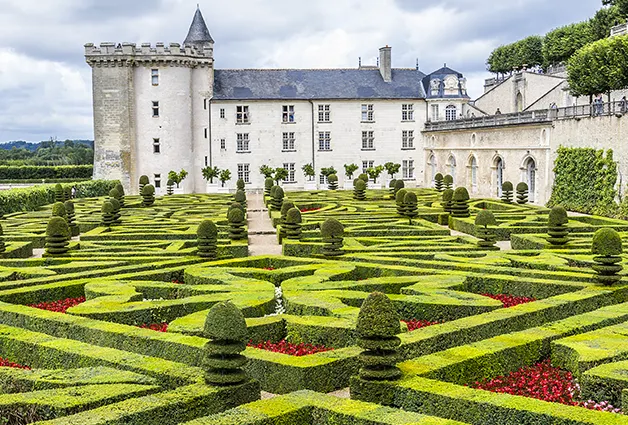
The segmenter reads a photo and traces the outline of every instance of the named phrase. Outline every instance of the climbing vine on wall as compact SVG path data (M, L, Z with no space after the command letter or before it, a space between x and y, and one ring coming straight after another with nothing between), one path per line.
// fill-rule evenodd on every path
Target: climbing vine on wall
M554 166L555 180L548 206L562 205L568 210L591 214L613 216L617 211L617 205L615 201L617 194L615 187L617 179L617 165L613 158L613 150L604 151L591 148L566 148L561 146L557 151L558 155Z

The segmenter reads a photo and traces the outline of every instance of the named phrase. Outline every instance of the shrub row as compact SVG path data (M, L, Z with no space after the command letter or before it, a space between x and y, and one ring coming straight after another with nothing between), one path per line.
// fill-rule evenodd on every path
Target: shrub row
M93 173L93 165L71 165L69 166L0 166L0 180L15 180L38 179L74 179L91 178Z

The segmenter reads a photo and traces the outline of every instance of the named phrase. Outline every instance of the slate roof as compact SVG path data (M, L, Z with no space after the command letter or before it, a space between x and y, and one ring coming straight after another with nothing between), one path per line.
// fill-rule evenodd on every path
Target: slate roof
M214 43L214 41L210 34L202 14L198 6L195 14L187 36L182 45L189 45L209 43Z
M384 82L378 69L254 69L214 70L214 100L251 100L292 99L296 100L321 99L418 99L425 98L425 91L421 81L426 75L415 69L392 69L392 82L388 83Z

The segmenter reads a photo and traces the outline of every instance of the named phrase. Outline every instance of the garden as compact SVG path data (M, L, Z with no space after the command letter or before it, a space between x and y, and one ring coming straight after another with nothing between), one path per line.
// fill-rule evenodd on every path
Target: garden
M502 199L471 199L465 187L454 188L447 176L440 176L434 189L406 188L403 181L391 181L388 189L369 189L372 178L358 176L350 190L339 190L331 177L329 190L287 192L270 176L263 195L245 191L241 181L235 193L155 196L154 187L142 179L139 196L127 196L119 182L90 182L78 188L75 198L63 184L28 193L2 194L0 253L0 425L190 424L392 424L456 425L461 424L628 424L628 282L622 264L627 220L568 213L559 205L548 208L528 204L525 184L505 184ZM247 214L254 197L260 197L284 254L249 256Z

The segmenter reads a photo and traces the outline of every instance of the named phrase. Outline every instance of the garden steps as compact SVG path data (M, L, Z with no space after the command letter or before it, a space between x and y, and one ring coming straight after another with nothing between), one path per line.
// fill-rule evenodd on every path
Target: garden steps
M266 255L282 255L282 248L277 239L276 231L268 214L268 211L263 202L263 195L260 193L249 193L247 196L247 202L248 206L247 211L249 239L249 256Z

